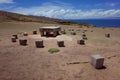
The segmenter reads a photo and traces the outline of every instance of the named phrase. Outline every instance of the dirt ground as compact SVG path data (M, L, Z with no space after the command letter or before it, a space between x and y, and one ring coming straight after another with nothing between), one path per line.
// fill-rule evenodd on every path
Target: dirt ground
M120 32L120 28L87 28L87 30L86 34L88 38L89 39L85 41L85 45L78 45L77 43L77 39L81 38L81 34L84 28L79 28L76 26L61 26L66 30L67 34L65 35L59 35L58 37L52 38L41 37L39 33L36 35L32 35L32 31L35 30L39 31L39 27L44 25L45 24L35 23L9 22L11 23L0 23L0 80L119 80L120 78ZM90 63L90 56L95 54L99 54L105 58L104 64L105 68L103 69L95 69ZM28 46L23 46L19 45L19 39L15 43L11 42L11 35L14 34L18 34L18 38L23 38L27 38L28 42ZM35 40L38 39L43 39L45 48L36 48L35 45ZM57 48L61 51L55 54L51 54L47 51L51 48ZM58 47L57 44L57 40L58 40L61 39L65 41L65 47ZM76 35L69 35L70 31L67 29L74 29L74 31L78 34ZM27 37L23 37L22 32L28 32L29 35ZM110 33L111 37L106 39L105 34L106 33ZM46 25L50 25L52 24L48 24Z

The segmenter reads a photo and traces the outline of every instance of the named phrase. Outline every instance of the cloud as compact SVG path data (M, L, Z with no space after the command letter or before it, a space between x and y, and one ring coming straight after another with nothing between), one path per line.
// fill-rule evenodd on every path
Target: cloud
M113 3L105 3L105 5L112 7L116 6L120 3L115 3L111 2Z
M9 4L14 3L13 0L0 0L0 4Z
M70 8L65 8L61 6L56 6L49 4L51 5L46 5L48 6L44 5L36 7L24 8L22 8L22 7L14 9L13 12L19 13L27 15L31 15L44 16L55 18L66 19L79 19L83 18L81 19L86 18L99 18L114 17L120 17L120 9L110 9L106 10L102 9L97 9L85 10Z
M24 8L26 7L17 7L13 5L9 6L5 7L7 6L4 6L0 7L0 10L4 10L13 12L27 15L43 16L54 18L65 19L82 19L95 18L99 18L114 17L120 17L120 9L106 9L108 10L104 9L91 9L87 10L79 9L74 8L71 4L65 3L58 1L53 1L55 2L50 3L52 2L43 3L43 4L39 6ZM5 0L8 1L13 1L11 0Z
M119 6L120 4L120 3L116 2L107 2L103 3L99 3L94 6L98 7L102 7L100 6L104 7L112 7ZM105 6L103 6L103 5L104 5Z
M6 5L0 5L0 10L8 11L13 9L14 8L16 7L12 5L6 7Z
M0 4L4 4L2 5L0 5L0 10L4 10L14 12L23 14L28 15L44 16L49 17L55 18L66 19L81 19L96 18L100 18L115 17L120 17L120 9L109 9L112 8L118 5L120 3L111 2L113 3L108 2L110 3L98 4L94 5L92 6L95 6L90 9L82 8L83 9L78 8L80 9L76 9L75 6L74 8L72 4L68 3L62 2L59 0L55 0L51 2L47 2L42 4L43 5L38 6L28 7L29 8L21 7L16 7L15 5L11 5L10 3L14 3L14 1L12 0L0 0ZM97 7L104 6L102 5L107 6L111 7L108 9L93 9ZM85 5L89 7L92 5L87 5ZM7 4L8 6L5 5ZM83 10L84 9L86 10Z

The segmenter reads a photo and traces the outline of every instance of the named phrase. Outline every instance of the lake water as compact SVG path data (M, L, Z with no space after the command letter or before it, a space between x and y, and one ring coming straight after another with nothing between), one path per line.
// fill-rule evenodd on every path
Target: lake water
M120 27L120 19L78 19L80 20L76 19L78 20L71 20L69 21L79 22L92 24L97 26L98 27Z

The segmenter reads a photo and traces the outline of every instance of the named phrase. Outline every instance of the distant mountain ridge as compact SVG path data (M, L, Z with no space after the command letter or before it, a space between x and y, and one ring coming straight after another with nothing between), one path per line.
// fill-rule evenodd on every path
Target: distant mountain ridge
M88 26L92 26L94 25L83 23L77 22L73 22L71 21L58 19L41 16L38 16L26 15L15 13L3 11L0 11L0 22L8 22L15 21L28 22L37 22L44 23L48 23L52 24L50 23L54 24L58 24L69 25L73 24L82 25Z

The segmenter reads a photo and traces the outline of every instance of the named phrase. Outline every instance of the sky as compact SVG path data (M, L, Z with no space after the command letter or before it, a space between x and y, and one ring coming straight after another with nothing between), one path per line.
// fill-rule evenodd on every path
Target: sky
M54 18L65 19L81 19L98 18L113 18L120 17L120 0L0 0L0 10L2 10L12 12L28 15L43 16Z

